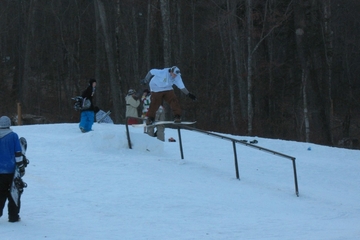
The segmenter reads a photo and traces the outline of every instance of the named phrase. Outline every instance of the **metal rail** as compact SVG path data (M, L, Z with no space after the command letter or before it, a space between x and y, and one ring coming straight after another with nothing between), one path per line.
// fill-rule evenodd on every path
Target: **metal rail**
M241 144L245 146L257 149L265 152L271 154L281 157L286 158L292 161L293 171L294 176L295 192L298 198L299 196L299 191L298 186L296 166L296 161L295 163L296 158L291 156L262 147L236 139L218 134L206 131L185 125L177 124L179 125L175 125L178 131L179 143L181 158L182 159L184 159L184 155L183 150L181 134L181 128L193 131L220 138L226 140L231 141L232 143L234 155L234 160L236 176L237 179L240 179L237 155L236 144ZM131 143L128 125L127 123L128 118L127 118L126 119L126 127L128 143L130 149L132 148ZM136 118L134 119L145 120L142 118ZM165 125L169 125L174 126L174 124L163 124ZM129 118L133 118L134 117L129 117Z

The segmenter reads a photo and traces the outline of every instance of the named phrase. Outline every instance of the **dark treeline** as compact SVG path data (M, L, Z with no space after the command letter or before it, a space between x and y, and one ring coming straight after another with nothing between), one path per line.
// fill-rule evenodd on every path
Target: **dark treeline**
M353 140L360 138L360 79L360 21L358 17L360 10L360 1L356 0L0 0L0 7L0 93L3 100L0 109L0 115L17 116L16 103L21 103L24 113L45 117L51 123L79 121L79 113L74 111L72 97L79 95L86 86L89 78L97 79L96 103L101 109L113 111L112 117L116 123L124 123L125 111L124 98L128 89L133 88L140 92L145 88L139 82L151 68L161 68L176 65L180 68L186 87L197 96L198 101L193 102L176 90L184 110L182 118L186 120L197 120L202 129L227 133L311 142L334 146L347 139ZM169 110L166 118L173 119Z

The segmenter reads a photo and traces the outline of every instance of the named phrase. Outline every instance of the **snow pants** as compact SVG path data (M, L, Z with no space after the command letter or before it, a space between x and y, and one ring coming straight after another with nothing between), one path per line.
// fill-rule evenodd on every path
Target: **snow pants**
M81 117L79 127L81 130L82 128L84 132L87 132L92 130L92 126L94 122L94 111L92 110L81 111Z
M152 92L151 95L151 101L147 116L151 118L155 118L156 114L156 112L159 108L159 106L163 104L162 103L163 100L167 102L172 110L174 116L179 115L180 117L182 112L180 104L175 94L174 90L167 90L169 91L157 92Z
M13 177L13 173L9 174L0 174L0 218L3 214L3 210L5 206L6 200L8 200L8 211L9 219L17 219L19 218L20 204L20 199L19 202L19 207L17 206L11 196L10 192L10 188L12 183Z

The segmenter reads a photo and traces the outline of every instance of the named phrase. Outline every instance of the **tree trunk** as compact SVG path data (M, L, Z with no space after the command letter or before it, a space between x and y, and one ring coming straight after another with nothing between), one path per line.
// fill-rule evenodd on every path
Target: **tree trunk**
M296 39L297 48L297 52L300 63L302 75L301 76L302 82L302 86L303 92L302 90L303 102L303 109L305 128L305 141L308 142L310 141L310 131L309 118L308 114L309 114L307 106L307 92L306 94L307 86L306 88L307 80L307 72L308 72L304 46L304 37L306 25L305 16L305 11L304 4L303 0L296 0L294 4L294 20Z
M35 25L34 18L36 12L37 4L37 0L31 0L30 2L29 13L26 27L24 36L25 36L24 60L23 73L22 82L21 87L23 96L22 100L24 101L22 103L25 108L28 106L32 106L33 104L32 96L30 88L31 72L30 65L30 61L34 61L31 58L31 53L33 48L32 46L35 29Z
M322 0L323 8L323 19L324 23L323 28L324 32L323 36L324 38L325 52L327 67L327 81L326 83L327 87L327 91L325 105L325 114L328 128L327 130L329 138L330 144L334 146L334 141L332 132L333 126L333 103L331 90L332 86L332 67L333 57L332 59L333 53L333 33L331 29L331 0Z
M252 11L252 0L247 0L246 3L246 10L247 32L247 55L248 53L247 60L247 111L248 125L247 132L248 130L248 135L252 135L253 129L253 107L252 100L253 102L252 83L252 39L251 35L253 30Z
M93 3L95 3L95 7L96 11L98 11L101 24L104 36L105 44L105 50L108 63L109 74L110 78L111 93L114 105L114 110L113 108L115 119L114 123L118 123L125 117L120 114L121 102L119 94L120 89L117 83L116 72L113 52L114 54L113 40L112 36L108 27L107 21L108 21L103 2L101 0L97 0Z
M243 65L244 65L243 61L244 55L242 50L242 46L244 45L243 39L239 33L240 28L235 17L236 16L237 2L236 0L230 0L230 6L232 13L231 22L231 26L233 26L231 30L234 55L235 70L236 78L239 93L238 98L239 106L242 120L247 119L247 80L243 76Z
M171 29L170 14L169 1L167 0L160 0L160 5L162 21L163 33L163 54L164 64L166 67L170 67L171 61ZM167 119L171 119L172 117L172 113L170 108L169 105L165 105L165 114L166 114L165 118Z
M160 0L160 5L162 21L163 33L163 48L164 62L165 66L169 66L170 68L171 60L171 28L170 15L169 2L168 0Z

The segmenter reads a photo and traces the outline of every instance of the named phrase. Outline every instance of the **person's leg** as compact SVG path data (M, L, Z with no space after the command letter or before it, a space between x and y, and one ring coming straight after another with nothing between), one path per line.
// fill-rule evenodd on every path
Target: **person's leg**
M92 126L94 121L94 112L89 110L90 111L84 111L81 113L81 117L80 128L82 131L83 132L87 132L92 130Z
M19 201L19 206L16 206L16 205L11 195L10 190L13 178L13 174L0 174L0 216L3 215L3 209L5 205L6 200L8 200L8 211L9 221L11 222L15 222L19 220L20 202L20 198Z
M156 112L161 104L162 104L162 99L164 95L164 92L152 92L151 95L151 100L149 109L147 115L148 118L151 118L151 120L154 120L156 115Z
M168 91L167 90L164 96L164 100L169 104L171 109L172 109L174 116L181 116L182 110L179 102L176 96L174 91L172 90Z
M160 141L165 141L165 125L158 125L157 128L157 139L162 140ZM164 121L165 119L165 112L163 108L159 109L156 113L156 121Z
M5 205L9 190L8 179L7 175L9 174L0 174L0 218L3 214L3 209ZM12 177L11 178L12 180Z
M82 111L80 116L80 120L79 127L82 132L85 132L86 122L86 111Z
M12 197L9 190L8 197L8 208L9 218L9 222L16 222L20 220L19 211L20 213L21 202L20 195L19 197L18 204L19 202L18 207L15 203L15 202Z
M94 121L94 119L95 115L94 117L94 111L87 111L88 113L87 112L88 117L87 126L86 130L89 131L93 130L92 129L92 128Z

